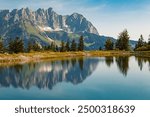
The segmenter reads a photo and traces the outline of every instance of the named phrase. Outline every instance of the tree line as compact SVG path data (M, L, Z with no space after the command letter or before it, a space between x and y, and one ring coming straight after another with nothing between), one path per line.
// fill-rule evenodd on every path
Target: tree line
M56 42L52 42L50 45L46 46L42 46L39 44L35 42L30 42L28 43L26 48L25 48L23 40L18 37L15 38L17 39L10 40L7 47L4 46L2 37L0 37L0 53L8 52L9 53L14 53L27 52L36 51L49 50L57 52L61 52L78 51L84 51L84 37L82 36L81 35L78 42L77 42L74 40L73 39L70 43L69 39L67 42L61 41L59 48L58 45L54 43ZM110 38L107 39L104 46L105 48L100 47L99 50L126 50L124 51L134 50L130 47L129 42L130 37L127 30L122 31L124 32L119 33L118 39L116 41L112 41L112 39ZM150 50L150 36L149 34L148 42L145 42L143 36L144 35L141 35L134 49L136 51L146 51Z
M105 50L132 50L132 49L129 44L129 41L130 37L127 30L124 30L124 31L120 33L116 42L115 43L110 39L108 38L105 43ZM149 51L150 49L150 36L149 34L148 42L144 41L143 35L141 35L136 45L135 46L134 51ZM101 47L100 48L101 50Z
M51 42L51 44L47 46L42 46L39 44L35 42L28 42L27 47L25 47L25 45L22 39L18 37L14 38L16 39L11 39L7 45L8 46L4 46L4 43L2 37L0 37L0 53L6 53L4 52L13 53L21 53L25 52L27 53L33 51L47 51L62 52L77 51L83 51L84 49L84 40L83 36L80 36L78 44L75 40L72 40L72 41L70 44L69 39L66 43L62 41L61 42L61 46L59 47L54 43L56 42Z
M110 39L108 38L105 43L105 50L126 50L126 51L130 50L129 41L130 38L127 30L125 30L119 34L118 38L115 43Z
M141 35L140 38L139 38L137 43L135 47L135 51L149 51L150 49L150 36L149 34L148 42L144 41L143 35Z

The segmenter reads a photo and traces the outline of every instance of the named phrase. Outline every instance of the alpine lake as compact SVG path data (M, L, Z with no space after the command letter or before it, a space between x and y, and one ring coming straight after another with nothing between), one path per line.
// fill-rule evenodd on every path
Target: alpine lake
M3 100L150 100L150 58L137 57L133 56L118 56L116 57L89 57L71 58L60 60L48 60L40 62L29 63L10 65L0 65L0 99Z

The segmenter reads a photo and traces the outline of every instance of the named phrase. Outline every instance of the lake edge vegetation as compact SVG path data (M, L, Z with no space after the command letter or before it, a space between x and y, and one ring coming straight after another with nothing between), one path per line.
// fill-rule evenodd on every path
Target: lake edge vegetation
M144 41L143 36L141 35L134 49L131 49L130 45L129 47L129 41L130 37L127 30L124 30L124 31L120 33L116 42L112 42L112 40L108 38L104 46L106 47L103 50L100 46L100 49L95 51L85 51L84 48L84 37L82 36L81 35L77 43L74 39L70 44L69 39L66 43L62 41L60 45L60 47L53 42L48 46L41 47L38 43L32 43L30 42L28 43L26 49L23 42L23 40L18 37L15 39L10 40L7 46L6 47L3 43L3 39L4 38L0 37L0 61L15 60L24 60L31 59L31 60L35 59L54 58L61 57L65 57L88 56L104 56L123 55L131 55L135 54L137 55L139 54L145 56L149 56L150 58L150 37L149 35L148 43Z

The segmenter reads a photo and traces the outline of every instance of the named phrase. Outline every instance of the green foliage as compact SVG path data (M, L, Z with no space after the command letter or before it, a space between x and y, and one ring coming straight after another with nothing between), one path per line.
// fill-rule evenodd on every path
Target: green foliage
M58 52L59 50L58 46L56 44L55 49L55 51Z
M51 42L51 44L49 50L55 51L56 47L55 49L56 45L55 42Z
M135 50L137 51L149 51L150 49L150 45L146 45L141 47L140 47Z
M102 47L100 45L99 50L102 50Z
M58 46L53 42L52 41L51 45L50 45L43 47L43 50L50 51L58 52L59 50Z
M135 49L139 48L143 46L144 46L144 40L143 35L141 35L135 47Z
M150 45L150 34L148 40L148 45Z
M66 50L66 51L70 51L70 44L68 40L65 46Z
M33 48L33 46L31 42L28 43L27 52L30 52Z
M3 42L0 42L0 53L3 53Z
M116 43L116 48L118 48L120 50L128 50L129 48L129 38L130 38L127 30L125 30L119 34L118 39Z
M41 49L40 45L38 43L34 43L32 46L32 50L35 51L40 51Z
M111 40L112 39L107 39L107 40L105 44L105 49L108 50L113 50L114 44Z
M11 40L9 43L8 49L10 53L15 53L24 52L24 47L23 40L18 37L17 36L15 40Z
M48 46L44 46L43 49L44 50L51 50L51 46L49 44Z
M77 45L74 39L71 44L71 51L76 51L77 49Z
M31 42L28 43L27 52L36 51L41 51L42 49L42 47L36 42L33 43ZM44 50L47 50L48 47L43 47Z
M63 52L68 51L66 52L71 51L78 51L76 50L81 51L85 50L84 49L84 40L82 35L79 40L78 47L77 49L77 44L74 39L73 41L72 39L71 48L70 46L69 39L66 44L62 41L61 44L60 52Z
M141 35L136 45L135 50L136 51L149 51L150 49L150 38L149 36L148 43L144 42L144 39L142 35Z
M84 40L82 35L79 40L78 49L78 51L83 51L84 49Z
M1 36L0 37L0 53L3 53L4 49L3 43L2 39L3 40Z
M60 53L61 52L65 52L66 51L65 46L65 44L62 40L61 45Z

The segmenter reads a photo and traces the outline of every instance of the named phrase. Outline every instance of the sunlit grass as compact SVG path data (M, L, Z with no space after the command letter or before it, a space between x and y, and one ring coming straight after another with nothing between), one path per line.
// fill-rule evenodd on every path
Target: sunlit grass
M26 53L10 54L6 53L4 54L0 54L0 66L3 65L7 65L20 64L32 62L38 62L48 60L48 61L51 60L61 60L74 58L79 57L98 57L115 56L133 56L131 55L146 57L150 57L150 51L142 52L138 52L122 51L92 51L76 52L58 52L46 51L42 51L40 52L34 52Z
M21 61L34 61L44 59L51 59L58 58L56 59L61 58L59 59L63 58L65 58L72 57L70 58L76 57L91 56L118 56L125 55L129 55L133 54L131 52L123 51L93 51L77 52L57 52L47 51L43 51L41 52L35 52L27 53L11 54L0 54L0 62L14 62L18 61L16 62Z
M32 62L36 62L46 60L59 60L71 58L80 57L98 57L105 56L103 57L110 56L130 56L132 55L146 57L150 57L150 51L142 52L138 52L122 51L92 51L76 52L58 52L46 51L43 51L39 52L34 52L26 53L10 54L6 53L4 54L0 54L0 65L5 64L23 63Z

